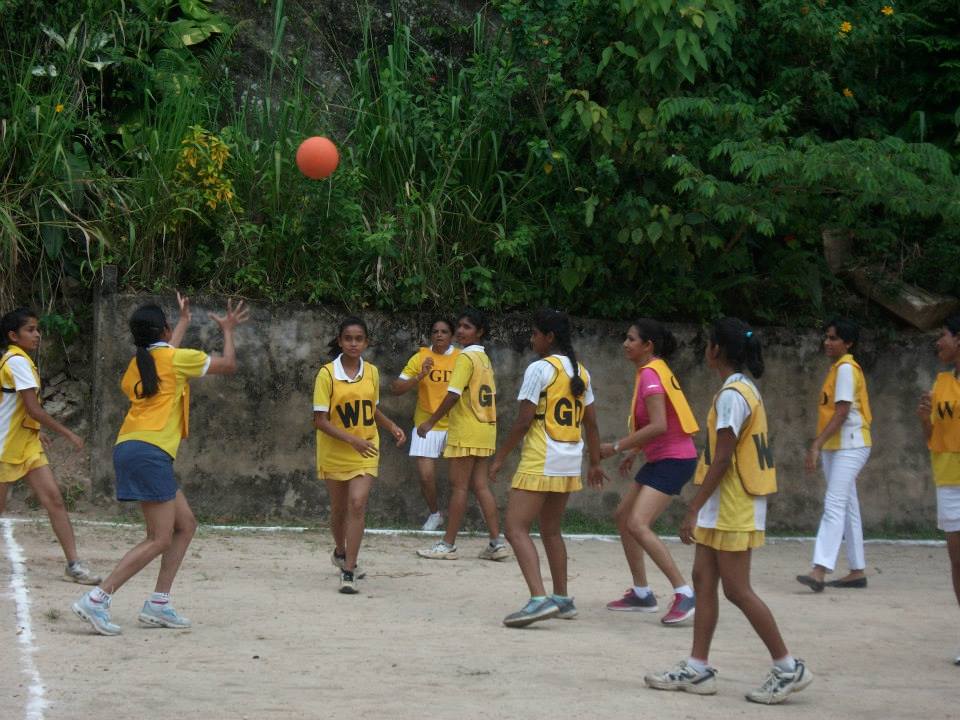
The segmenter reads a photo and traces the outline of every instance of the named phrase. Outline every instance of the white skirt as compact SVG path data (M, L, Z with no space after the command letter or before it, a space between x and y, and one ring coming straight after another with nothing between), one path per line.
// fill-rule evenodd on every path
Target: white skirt
M937 487L937 514L938 528L945 532L960 532L960 485L945 485Z
M418 457L437 458L441 457L446 444L447 430L432 430L428 432L426 438L421 438L417 432L415 427L410 434L410 447L409 456L414 457Z

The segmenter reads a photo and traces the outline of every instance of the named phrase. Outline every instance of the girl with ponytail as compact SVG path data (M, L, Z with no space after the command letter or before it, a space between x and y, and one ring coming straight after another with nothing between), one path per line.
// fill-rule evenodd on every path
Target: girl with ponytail
M88 585L97 583L101 580L78 557L74 532L59 488L44 451L50 440L39 431L43 427L64 437L78 452L85 446L82 439L48 414L42 407L40 396L40 376L32 357L39 349L41 336L37 314L30 309L20 307L0 317L0 431L0 515L4 511L9 487L24 478L37 499L47 512L52 529L60 544L66 560L65 575L68 580Z
M599 488L605 478L600 465L600 445L589 373L577 360L571 340L570 323L566 314L553 310L540 310L534 317L530 343L540 359L528 365L520 391L518 416L490 466L489 476L492 483L511 451L523 440L520 462L512 481L506 517L506 536L512 546L530 593L530 599L521 610L507 616L503 622L507 627L521 627L555 616L566 619L576 617L577 610L567 588L567 553L560 530L562 518L570 493L583 489L580 477L585 434L590 457L589 484ZM553 593L546 595L537 550L528 533L536 519L551 570Z
M237 366L234 339L234 328L248 319L249 313L242 302L228 301L226 315L208 315L222 329L224 340L223 356L213 356L201 351L178 348L192 319L189 300L177 293L180 315L176 326L171 330L161 307L153 304L141 306L131 316L129 326L136 351L121 380L121 387L131 403L119 433L113 454L117 501L139 501L146 525L146 538L126 553L108 577L72 605L72 611L101 635L119 635L122 629L111 621L110 608L113 595L129 580L160 555L161 561L154 593L144 602L138 620L148 626L179 629L191 627L190 621L177 613L170 601L170 590L197 526L193 513L174 476L173 465L181 440L189 435L189 380L207 375L235 373Z
M614 513L633 584L622 597L607 604L609 610L653 613L658 610L657 599L648 584L644 560L646 552L671 583L673 597L669 610L661 619L662 624L677 624L691 617L695 611L694 592L681 573L667 548L653 528L656 521L695 473L697 453L692 438L699 428L678 381L665 361L676 349L676 341L672 333L657 320L642 317L629 327L623 346L625 355L636 367L636 379L628 422L629 434L616 442L601 446L604 458L620 453L627 454L620 466L621 477L628 477L638 454L643 453L645 461Z
M755 379L762 375L764 367L759 337L747 324L735 318L725 318L714 324L704 356L708 365L724 382L716 395L707 420L707 446L698 465L696 483L700 487L689 506L679 532L684 544L696 543L693 574L698 603L690 656L667 671L645 675L645 683L651 688L707 695L716 693L716 670L709 665L708 657L719 613L718 588L721 581L725 596L741 610L770 653L774 664L761 687L745 695L748 701L765 704L779 704L814 680L804 662L790 655L771 611L750 585L751 551L764 545L765 537L766 496L776 491L774 461L769 442L765 408L757 386L743 372L747 369Z

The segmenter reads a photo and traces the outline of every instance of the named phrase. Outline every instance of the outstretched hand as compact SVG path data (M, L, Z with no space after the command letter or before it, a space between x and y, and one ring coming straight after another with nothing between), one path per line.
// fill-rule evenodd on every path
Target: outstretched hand
M231 331L237 326L249 320L250 312L242 300L238 300L235 306L232 300L228 299L226 315L218 315L214 313L209 313L209 317L220 325L221 329L225 332Z
M192 316L189 297L177 291L176 295L179 308L179 313L178 322L189 324L192 318Z

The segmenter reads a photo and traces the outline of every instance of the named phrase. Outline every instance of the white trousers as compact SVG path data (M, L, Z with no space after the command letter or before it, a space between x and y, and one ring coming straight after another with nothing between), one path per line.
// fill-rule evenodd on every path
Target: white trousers
M822 566L831 571L835 568L841 542L845 540L849 570L864 570L865 564L861 516L856 485L856 479L870 455L870 447L850 449L821 451L821 459L827 484L824 502L824 507L814 548L813 564Z

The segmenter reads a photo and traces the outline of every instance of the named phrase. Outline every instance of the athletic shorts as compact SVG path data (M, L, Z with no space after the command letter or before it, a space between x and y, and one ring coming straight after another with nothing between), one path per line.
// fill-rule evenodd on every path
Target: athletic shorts
M49 465L46 455L41 451L21 463L10 463L0 462L0 483L12 483L21 479L34 470Z
M115 445L113 456L116 479L116 497L118 501L163 502L173 500L178 489L173 470L173 458L166 452L153 444L136 440L129 440Z
M679 495L685 484L693 477L697 464L697 458L683 459L666 458L661 460L644 463L635 477L637 483L648 486L667 495Z
M960 532L960 485L944 485L937 487L937 527L944 532Z
M428 432L426 438L421 438L417 432L415 427L409 435L410 439L410 444L409 457L441 458L446 444L447 430L432 430Z

